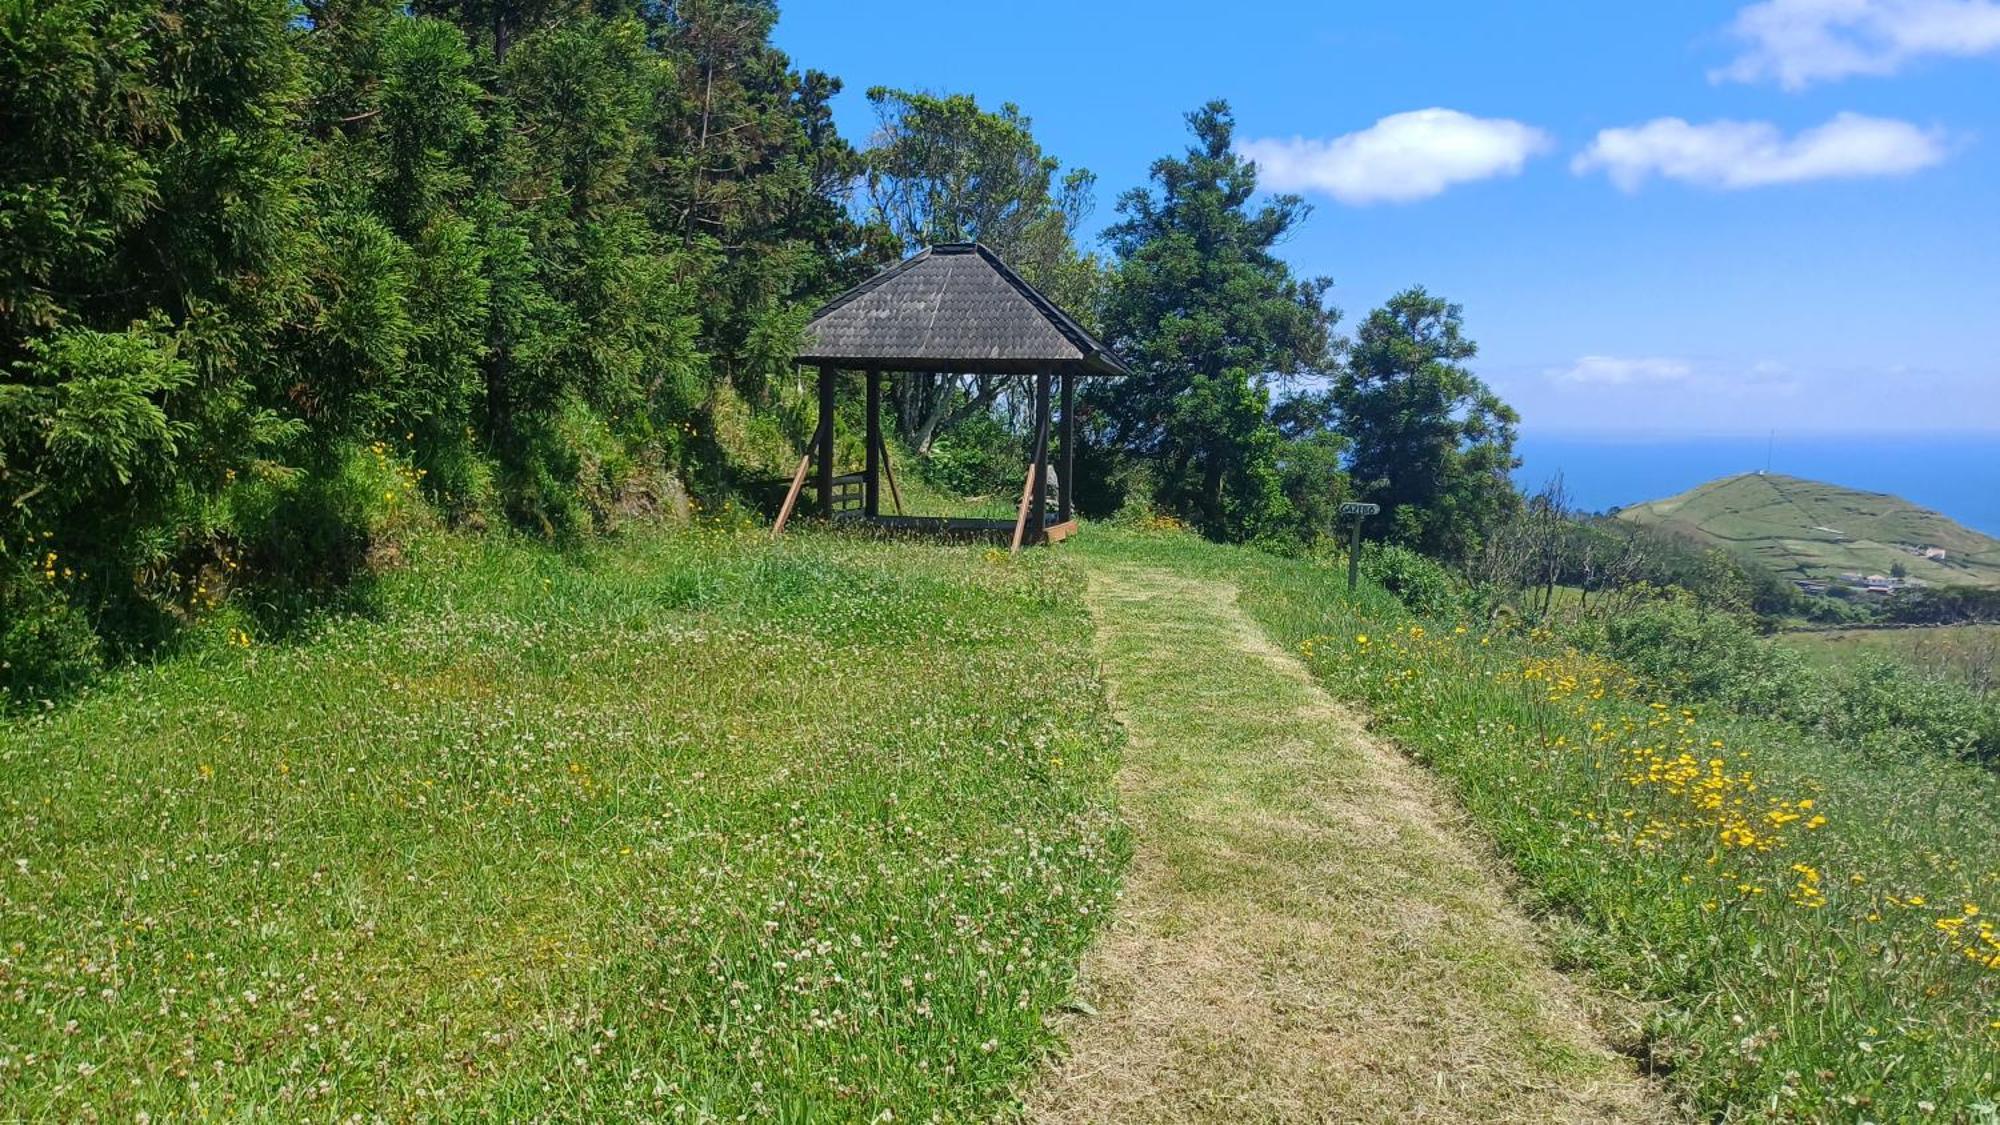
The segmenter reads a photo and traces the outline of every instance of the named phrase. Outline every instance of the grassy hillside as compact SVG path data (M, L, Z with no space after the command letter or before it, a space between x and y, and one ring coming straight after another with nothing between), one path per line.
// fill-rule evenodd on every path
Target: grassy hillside
M1843 573L1886 574L1900 562L1911 577L1935 584L2000 585L2000 541L1970 530L1941 515L1895 497L1774 474L1745 474L1716 480L1676 496L1628 507L1619 513L1622 518L1679 532L1752 558L1789 577L1831 578ZM1942 563L1919 558L1903 548L1910 545L1943 547L1949 555Z
M646 532L575 555L501 542L418 541L405 569L381 580L371 613L328 621L299 643L238 645L125 673L73 705L0 726L0 1120L619 1120L820 1119L975 1119L1000 1111L1051 1037L1043 1024L1109 904L1124 850L1109 785L1118 742L1097 678L1076 574L1048 551L1024 556L816 535Z

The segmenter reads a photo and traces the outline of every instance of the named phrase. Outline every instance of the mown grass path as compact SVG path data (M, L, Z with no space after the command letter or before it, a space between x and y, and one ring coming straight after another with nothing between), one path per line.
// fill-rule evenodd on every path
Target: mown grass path
M1100 660L1130 746L1118 784L1137 850L1116 922L1084 964L1081 1014L1067 1027L1071 1051L1027 1097L1031 1118L1062 1121L1655 1120L1669 1116L1659 1095L1599 1041L1575 988L1548 967L1527 921L1509 908L1504 887L1451 808L1417 768L1375 742L1237 607L1234 586L1160 567L1086 555Z

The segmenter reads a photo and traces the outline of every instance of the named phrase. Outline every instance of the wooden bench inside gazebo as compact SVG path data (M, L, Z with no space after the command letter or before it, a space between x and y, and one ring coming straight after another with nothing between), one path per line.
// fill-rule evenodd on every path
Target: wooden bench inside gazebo
M819 309L806 328L807 343L797 362L818 369L818 427L792 481L773 530L780 535L798 503L810 470L814 470L818 514L830 520L860 520L885 528L964 537L1010 537L1013 551L1025 544L1057 542L1077 529L1072 499L1075 452L1074 386L1078 377L1115 377L1129 374L1123 362L1077 322L1019 276L994 253L980 244L939 244L885 270ZM1033 376L1033 441L1017 515L1011 520L904 515L880 424L883 379L916 373ZM865 387L865 467L859 474L835 474L834 435L835 393L841 371L860 372ZM1050 508L1052 397L1060 394L1060 471ZM885 470L897 515L881 513L881 483Z

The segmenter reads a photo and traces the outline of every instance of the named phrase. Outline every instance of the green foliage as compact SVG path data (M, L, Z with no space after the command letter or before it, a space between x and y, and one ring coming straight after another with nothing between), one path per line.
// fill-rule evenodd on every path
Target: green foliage
M700 320L699 350L709 357L712 383L728 382L757 407L768 405L778 381L789 378L800 333L810 309L897 256L879 230L864 229L848 214L847 192L862 170L861 157L834 126L830 104L842 88L841 80L815 70L798 70L767 40L778 13L772 0L680 0L638 8L668 74L654 89L655 114L649 130L648 157L657 172L643 183L652 225L705 269L704 298L695 310Z
M938 95L876 87L867 92L879 120L877 141L865 158L870 215L909 250L939 243L978 241L988 246L1057 304L1084 317L1095 313L1098 270L1094 259L1079 253L1073 237L1090 210L1095 176L1083 168L1061 174L1061 162L1041 149L1032 134L1032 123L1015 104L1005 103L996 111L982 110L970 94Z
M425 502L466 522L503 514L539 534L586 533L641 511L685 510L685 479L728 488L727 449L695 439L723 383L758 412L790 413L770 379L787 368L807 309L877 262L843 204L860 159L831 126L832 78L798 71L767 42L776 9L758 0L582 10L442 1L407 7L376 0L61 1L0 6L0 322L0 603L36 606L30 619L90 623L114 658L144 651L216 609L194 593L224 556L256 569L269 589L330 592ZM370 465L385 449L419 487L387 512ZM45 540L81 577L53 592L23 567Z
M1635 676L1676 698L1718 704L1740 714L1781 718L1845 744L1891 755L1968 757L2000 762L2000 700L1982 698L1973 688L1944 676L1920 672L1905 662L1878 658L1834 668L1815 667L1796 651L1763 638L1750 616L1712 609L1685 591L1672 591L1604 619L1588 620L1572 634L1574 640L1614 657Z
M1306 391L1282 398L1272 410L1272 419L1283 439L1278 468L1281 489L1294 518L1286 536L1306 545L1343 534L1345 522L1337 515L1341 504L1353 499L1352 486L1344 467L1351 444L1341 429L1329 394ZM1267 534L1265 542L1276 542Z
M1026 457L1021 437L1008 431L992 414L982 412L966 418L934 438L929 452L917 462L920 470L930 484L947 492L963 496L1018 492Z
M1348 473L1361 494L1385 508L1378 532L1426 553L1460 561L1472 557L1486 532L1504 520L1521 502L1509 478L1517 463L1512 450L1518 416L1463 364L1476 354L1476 345L1462 334L1461 308L1416 287L1397 295L1363 323L1333 392L1343 431L1352 443Z
M2000 623L2000 589L1968 586L1942 586L1907 589L1893 595L1885 608L1884 617L1888 620L1902 623L1930 625L1980 623Z
M10 573L0 574L0 712L56 698L88 682L101 669L101 646L91 622L66 596L65 564L50 551L40 558L26 557L4 560Z
M1216 538L1242 540L1284 531L1298 518L1286 499L1281 463L1282 437L1270 415L1270 379L1325 374L1332 368L1334 311L1323 303L1329 280L1296 280L1274 249L1308 212L1296 196L1279 196L1251 209L1257 191L1256 168L1233 150L1233 120L1225 103L1213 102L1187 117L1195 142L1181 158L1162 158L1151 169L1156 191L1136 189L1119 200L1120 221L1107 233L1118 259L1106 304L1104 327L1108 339L1140 376L1090 391L1100 416L1091 426L1091 439L1117 457L1151 461L1156 505Z
M1891 753L1919 759L1934 755L1975 758L2000 766L2000 700L1983 698L1959 682L1918 671L1904 661L1875 657L1825 675L1827 691L1818 699L1819 713L1802 715L1833 737Z
M1444 617L1471 609L1479 599L1461 578L1433 559L1400 545L1364 542L1360 569L1368 580L1390 593L1410 611L1429 617Z
M1768 713L1796 696L1805 667L1795 654L1765 642L1745 617L1711 608L1685 592L1676 591L1611 617L1603 626L1604 649L1635 674L1675 698L1717 702L1743 711Z

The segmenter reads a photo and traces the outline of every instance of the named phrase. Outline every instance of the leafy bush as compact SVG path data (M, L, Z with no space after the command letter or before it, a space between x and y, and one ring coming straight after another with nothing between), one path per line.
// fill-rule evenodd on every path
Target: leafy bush
M1369 580L1387 590L1413 612L1428 617L1445 617L1470 607L1477 600L1465 582L1441 563L1404 546L1372 542L1362 545L1361 570Z
M1870 751L1938 754L2000 760L2000 707L1965 686L1887 658L1836 671L1819 671L1793 652L1760 637L1753 618L1704 608L1690 595L1676 591L1569 635L1581 647L1606 652L1636 676L1674 698L1713 703L1743 714L1780 718Z
M1922 672L1896 660L1880 656L1831 674L1819 698L1819 713L1802 715L1833 737L1880 750L1904 754L1931 753L2000 761L2000 706L1982 699L1962 684Z
M97 672L101 662L100 643L88 619L64 596L62 572L54 555L44 552L43 560L27 560L0 584L0 712L59 696L82 684Z
M1607 652L1635 674L1676 697L1721 703L1739 709L1766 709L1781 706L1800 693L1810 676L1798 656L1765 643L1747 618L1702 606L1692 595L1676 590L1657 600L1645 602L1604 622L1603 641Z
M964 496L1006 492L1020 487L1026 459L1020 438L1008 432L992 414L980 412L938 435L919 464L924 480L942 490Z

